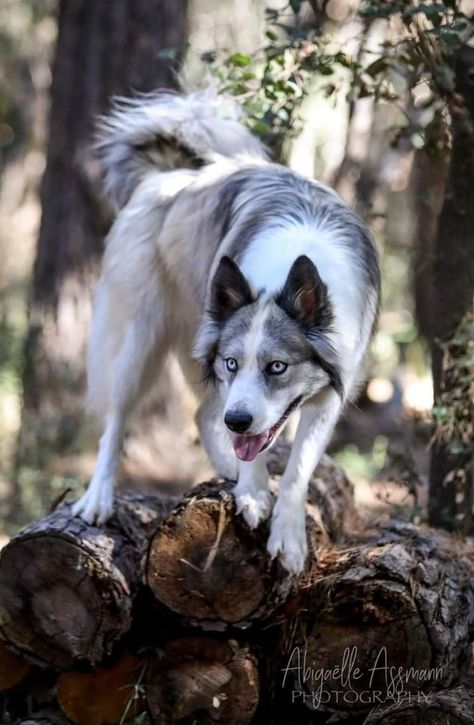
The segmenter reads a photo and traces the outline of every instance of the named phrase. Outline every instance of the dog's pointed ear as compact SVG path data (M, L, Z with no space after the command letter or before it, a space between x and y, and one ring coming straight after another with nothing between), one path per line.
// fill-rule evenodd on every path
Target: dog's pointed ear
M237 265L229 256L223 256L220 261L212 283L211 292L211 306L210 313L213 319L217 322L224 322L235 312L244 305L250 304L253 300L252 293L247 281Z
M327 287L320 277L316 267L309 257L302 255L296 259L291 268L284 286L276 297L277 304L291 317L301 323L304 327L311 328L318 326L330 326L332 319L332 310Z

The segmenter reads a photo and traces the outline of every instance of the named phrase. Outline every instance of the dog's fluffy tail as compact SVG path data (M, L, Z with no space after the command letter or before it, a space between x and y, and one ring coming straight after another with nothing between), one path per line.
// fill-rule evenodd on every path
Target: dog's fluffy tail
M178 168L195 168L220 156L230 157L243 156L266 158L265 147L238 121L241 114L239 106L229 98L218 96L213 88L184 95L170 92L160 92L142 95L132 99L117 98L110 116L102 118L99 124L96 148L104 167L106 192L118 209L125 205L137 184L152 170L168 171Z

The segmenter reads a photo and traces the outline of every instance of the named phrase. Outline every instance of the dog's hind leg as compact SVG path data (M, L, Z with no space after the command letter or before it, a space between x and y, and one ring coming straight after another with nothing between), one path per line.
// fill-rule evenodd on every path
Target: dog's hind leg
M105 307L100 307L104 300L99 300L98 319L93 327L90 345L97 347L89 356L89 373L91 393L97 392L101 385L107 388L96 406L102 414L105 424L104 432L101 438L96 466L93 477L85 494L74 504L73 513L90 522L104 523L112 513L114 485L121 448L124 428L127 416L155 377L167 351L165 332L157 329L157 321L163 320L156 291L152 303L135 307L133 318L123 324L115 343L109 339L97 339L102 329L105 334L107 325L100 318L101 313L107 315L107 307L113 308L111 299L105 300ZM105 350L101 359L101 349Z

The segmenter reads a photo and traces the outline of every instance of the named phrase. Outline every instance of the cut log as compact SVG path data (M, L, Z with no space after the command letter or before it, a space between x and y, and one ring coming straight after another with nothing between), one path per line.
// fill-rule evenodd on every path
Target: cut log
M471 682L470 686L460 686L454 689L419 696L415 698L407 698L386 708L379 708L368 716L363 725L421 725L471 725L474 721L474 694Z
M91 672L84 673L74 672L63 673L59 678L57 688L57 697L61 709L70 720L78 725L115 725L131 721L145 710L145 704L143 682L147 666L147 661L130 653L126 653L116 663L107 667L101 666L93 668Z
M146 570L147 582L156 599L192 624L210 630L223 630L229 625L247 627L251 622L266 618L285 600L295 583L295 578L288 576L278 562L271 560L266 550L269 533L267 522L254 530L249 528L242 517L236 514L234 499L231 493L234 483L212 482L197 486L178 504L150 541ZM326 457L311 480L307 509L307 527L309 542L308 566L318 556L318 552L343 536L345 522L355 516L351 485L341 470ZM269 464L272 474L281 474L288 448L280 448Z
M283 682L293 693L301 692L295 699L314 709L325 712L363 714L386 700L390 702L406 693L445 688L457 683L470 662L470 641L474 621L473 554L461 541L440 533L404 522L392 521L366 542L348 549L327 551L312 571L313 583L290 604L298 613L287 626L288 640L281 645L286 653L283 668Z
M20 682L25 676L29 668L29 663L24 659L12 652L0 641L0 692L8 690Z
M230 725L246 725L251 722L258 704L259 694L259 678L256 660L247 648L240 646L234 641L218 641L205 637L188 637L167 643L162 657L151 664L146 686L146 692L149 715L154 725L168 725L172 723L192 722L197 725L220 722Z
M17 720L15 721L14 725L70 725L71 721L60 712L52 709L45 709L47 710L42 710L34 714L23 719Z
M142 576L142 562L148 536L175 504L174 500L146 496L121 494L116 497L114 515L104 528L90 526L81 519L72 516L70 505L65 505L49 516L23 530L2 550L0 558L0 628L3 639L34 662L50 665L59 669L69 669L77 659L93 664L99 662L111 651L114 644L130 627L132 603Z

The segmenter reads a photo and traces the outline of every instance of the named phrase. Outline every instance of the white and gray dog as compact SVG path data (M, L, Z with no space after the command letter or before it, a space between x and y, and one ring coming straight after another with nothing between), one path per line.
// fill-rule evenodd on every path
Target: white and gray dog
M174 352L201 402L197 418L201 439L218 474L237 482L234 491L238 511L252 528L272 515L268 550L292 574L302 571L307 551L304 502L309 480L325 448L342 409L356 385L377 314L380 278L377 253L367 228L333 191L270 160L263 146L241 125L234 105L206 91L187 95L161 93L118 103L112 115L103 121L98 148L104 165L106 190L120 211L107 239L102 274L96 294L88 362L90 406L105 422L95 473L86 493L75 503L74 512L88 521L104 522L111 514L115 479L126 417L159 373L168 352ZM265 454L296 410L300 410L300 420L275 505L269 490Z

